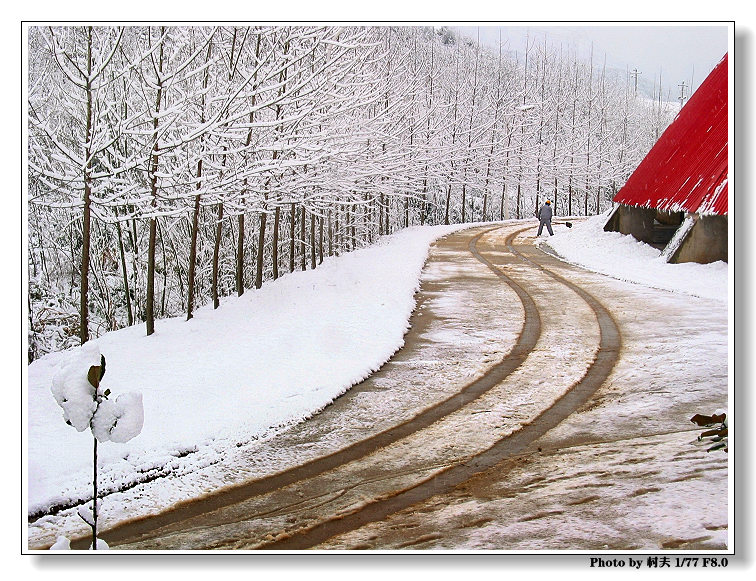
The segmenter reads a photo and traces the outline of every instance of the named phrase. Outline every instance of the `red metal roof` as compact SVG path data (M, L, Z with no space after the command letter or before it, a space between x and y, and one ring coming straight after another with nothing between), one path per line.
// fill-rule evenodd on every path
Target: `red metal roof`
M673 211L682 211L726 215L728 210L728 59L727 53L691 97L614 198L615 203Z

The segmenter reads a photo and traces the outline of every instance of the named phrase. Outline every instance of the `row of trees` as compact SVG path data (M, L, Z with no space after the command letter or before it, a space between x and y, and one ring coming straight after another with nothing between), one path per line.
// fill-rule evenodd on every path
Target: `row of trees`
M157 318L184 313L191 319L195 306L255 287L294 269L314 269L328 256L351 250L406 226L530 217L544 198L552 199L557 213L569 215L601 212L672 116L654 102L636 96L626 75L615 75L601 63L579 60L571 49L551 46L546 39L533 39L520 55L456 37L450 30L415 27L264 26L260 27L78 27L28 28L28 108L29 358L86 341L95 334L142 322L151 335Z

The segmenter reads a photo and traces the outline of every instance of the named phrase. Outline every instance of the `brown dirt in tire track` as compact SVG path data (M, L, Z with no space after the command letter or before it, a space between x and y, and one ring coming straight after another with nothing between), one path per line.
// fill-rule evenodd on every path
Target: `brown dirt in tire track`
M529 445L587 402L608 377L618 359L621 347L621 339L618 325L600 302L587 292L536 262L532 256L527 256L513 247L513 240L525 229L514 232L507 239L507 246L510 251L570 288L587 302L596 315L601 333L600 346L594 361L585 375L549 408L521 429L498 441L495 445L472 458L467 462L453 466L414 487L400 492L392 497L374 502L352 513L333 520L326 521L307 529L284 535L272 542L258 548L265 549L301 550L315 547L329 538L385 518L391 514L440 494L450 491L472 477L520 453ZM470 241L470 251L492 269L499 269L475 251L475 244L482 234ZM542 260L546 263L557 260L546 256ZM528 296L526 291L517 285L524 294Z
M196 516L325 472L337 466L356 460L422 429L469 403L499 383L522 364L534 347L540 333L540 317L536 306L526 290L477 251L476 243L495 226L478 234L469 241L468 250L517 293L525 311L524 325L515 346L505 358L482 377L466 386L463 390L429 408L407 421L331 454L282 472L183 505L157 516L125 523L101 535L113 546L117 546L120 540L146 534L160 526ZM616 360L619 349L619 335L610 315L591 295L545 268L513 247L512 242L521 230L507 238L507 249L514 255L538 268L571 288L592 307L601 325L601 344L599 352L585 377L554 405L521 430L463 464L452 467L419 485L368 505L361 510L333 520L327 520L307 530L299 530L260 549L300 549L315 546L324 539L373 521L441 492L447 491L474 475L516 454L584 403L601 384ZM546 256L544 262L555 259Z
M525 313L523 326L512 350L507 354L483 376L467 385L454 395L424 410L409 420L330 454L273 475L228 488L218 493L180 504L170 510L154 515L125 522L105 531L100 535L111 547L139 536L149 536L150 531L183 520L192 518L296 482L304 480L365 456L428 426L445 416L461 408L498 384L519 367L534 347L540 335L540 318L534 302L520 286L492 264L480 256L475 249L475 243L485 234L498 228L487 229L473 237L467 245L468 249L500 279L514 290L522 302ZM72 548L84 548L90 542L88 538L72 541ZM356 386L342 397L352 397L360 388Z

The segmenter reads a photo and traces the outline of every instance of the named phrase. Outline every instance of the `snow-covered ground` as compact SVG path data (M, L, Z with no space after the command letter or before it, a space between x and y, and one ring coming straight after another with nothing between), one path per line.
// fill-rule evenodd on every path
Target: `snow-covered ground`
M660 251L629 236L614 232L603 232L607 216L603 214L577 223L571 231L560 225L556 228L554 237L539 239L538 244L546 244L567 261L593 271L626 281L655 288L688 294L704 298L726 301L728 294L728 264L721 262L704 265L695 263L669 264L664 261Z
M412 228L385 238L375 246L325 261L314 271L291 273L241 297L228 297L217 311L209 307L199 309L191 322L180 318L158 321L155 335L145 338L142 325L107 334L96 341L108 363L102 384L116 394L133 391L143 393L144 426L140 435L123 445L110 442L99 445L101 488L116 490L127 487L145 474L194 472L217 461L224 451L253 440L271 437L280 429L307 418L384 364L402 344L429 246L436 239L461 227ZM91 489L91 434L68 427L50 389L54 373L77 352L50 354L29 366L26 381L26 488L29 514L44 514L51 506L72 504L87 497ZM668 265L659 258L659 252L628 237L602 231L605 216L576 222L571 230L559 224L556 236L538 240L571 263L626 281L704 298L728 306L728 265ZM30 544L44 530L63 522L64 517L46 516L29 526ZM141 498L145 511L160 508L161 499ZM117 507L110 507L110 518L118 520ZM677 344L684 351L686 336L679 336Z
M227 297L216 311L210 306L198 309L190 322L183 317L157 321L155 333L146 338L143 324L109 333L95 340L106 359L106 373L100 385L117 395L127 392L142 392L145 423L139 436L124 444L105 443L99 446L101 489L120 490L148 474L190 472L214 463L226 448L273 435L278 430L308 417L379 368L402 346L421 272L432 241L461 227L410 228L385 238L372 247L325 260L316 270L290 273L240 297ZM78 432L64 422L63 413L50 391L55 372L78 355L82 348L46 355L28 366L26 422L28 514L44 514L51 506L68 505L91 496L92 433Z

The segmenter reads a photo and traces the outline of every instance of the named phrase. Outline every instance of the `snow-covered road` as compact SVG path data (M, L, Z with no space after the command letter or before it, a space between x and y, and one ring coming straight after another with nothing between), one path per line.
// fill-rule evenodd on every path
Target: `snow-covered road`
M578 431L569 435L569 452L562 451L564 441L544 452L553 430L536 442L526 455L509 449L512 435L534 424L594 366L602 335L595 310L566 282L571 279L606 299L607 282L615 301L620 293L637 302L636 288L618 290L616 283L565 265L528 247L531 241L518 239L516 253L506 247L520 227L476 229L452 235L436 246L423 276L424 294L418 314L431 315L426 325L415 320L416 337L409 336L404 350L377 377L353 389L353 397L301 426L268 447L268 458L289 459L288 466L315 459L399 424L459 389L491 374L510 344L514 349L528 324L523 305L496 276L496 268L527 291L537 309L538 331L522 363L473 401L425 426L345 460L248 493L212 497L199 512L193 502L156 523L148 520L135 529L125 528L110 541L123 549L250 549L293 548L384 549L389 548L505 550L520 549L601 549L726 548L727 522L726 501L691 521L691 511L680 511L678 495L708 491L712 481L726 483L726 455L708 455L691 443L696 434L687 420L691 414L723 405L704 388L668 396L668 409L656 409L658 417L629 428L615 418L604 437ZM544 486L527 486L514 495L524 502L514 511L507 501L510 497L469 500L470 481L519 489L508 477L513 462L527 463L531 457ZM653 522L639 522L632 526L602 505L617 506L616 494L584 494L591 487L610 488L637 507L624 513L653 515ZM424 380L413 371L430 361L451 363L448 383L440 369ZM478 249L495 268L481 269L482 260L473 261L470 241L480 234ZM499 447L489 470L471 481L470 474L484 470L482 452ZM673 334L671 327L659 331L660 310L652 308L644 323L654 323L655 334ZM623 356L641 370L660 361L638 362L623 337ZM456 503L472 508L471 515L448 518ZM546 532L561 526L574 529L572 533L546 538ZM358 423L344 427L344 418L359 418ZM640 402L626 392L632 410ZM557 467L568 455L571 468ZM646 440L655 454L643 455ZM438 518L457 526L440 528ZM676 499L669 499L664 490L676 490ZM603 393L584 410L594 410ZM696 482L704 470L710 481ZM500 533L519 528L528 534ZM385 395L397 408L392 414ZM609 467L596 464L602 455ZM541 474L557 470L550 480ZM580 426L579 413L570 420ZM432 352L452 348L456 353ZM586 521L582 529L571 524Z
M321 523L341 521L343 534L325 524L301 546L322 549L421 549L476 550L692 548L723 549L728 543L727 455L704 452L688 417L727 407L727 301L625 283L568 265L536 249L533 233L520 223L481 226L448 236L432 248L421 278L422 287L404 347L375 374L346 393L309 420L278 432L275 438L236 443L204 466L195 462L190 471L175 472L108 497L109 504L120 508L111 518L105 538L117 549L227 549L274 548L273 542ZM591 402L515 456L505 449L492 467L478 463L480 474L455 488L449 474L460 474L487 449L498 446L545 411L592 368L602 338L596 312L575 290L590 294L610 312L620 330L622 350L612 372ZM50 543L61 524L76 527L75 521L63 515L39 519L31 528L30 542ZM493 373L520 345L537 318L538 326L522 362L492 382ZM139 516L173 505L176 510L134 526L112 529L128 515ZM373 523L363 516L359 527L350 525L349 514L367 514L376 506L388 506L388 519ZM409 508L380 501L407 490L424 490ZM476 397L450 405L457 393L489 381ZM516 289L525 287L538 315L534 317ZM197 502L192 499L226 485L230 489ZM646 442L654 457L642 452Z
M681 295L611 279L551 262L550 267L598 297L612 313L622 331L622 354L609 378L590 402L522 452L456 487L451 493L438 495L379 521L330 539L316 547L322 550L365 549L455 551L594 551L725 550L730 546L727 453L706 451L706 445L695 440L700 432L688 419L695 413L711 413L727 404L727 305L705 298ZM563 310L565 304L554 300L551 309ZM560 357L555 353L553 368L561 367ZM522 237L523 245L533 240Z

